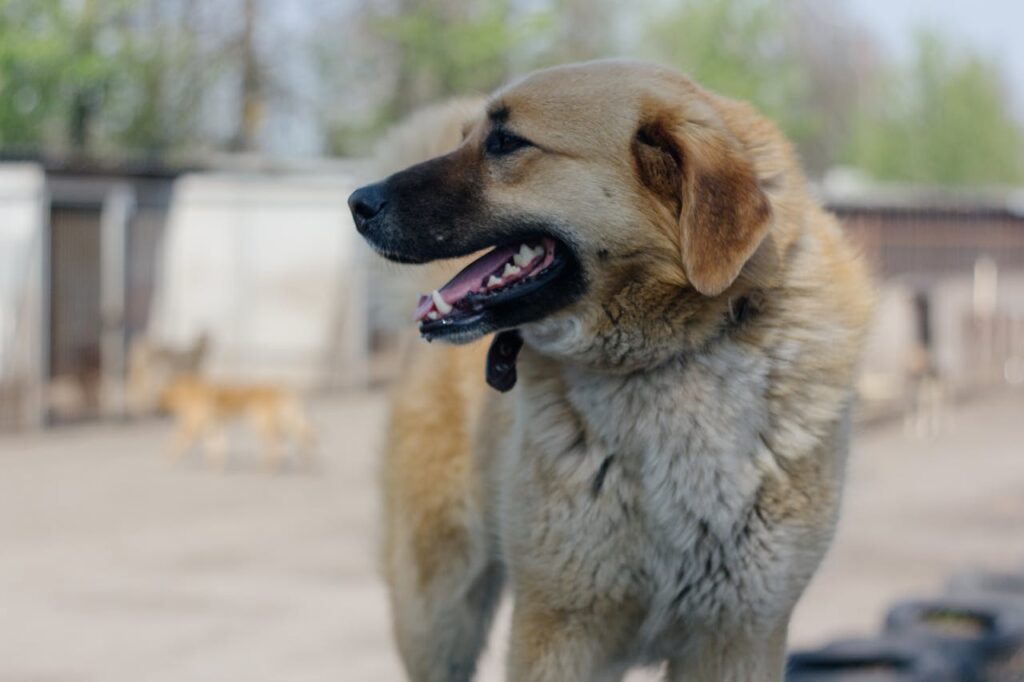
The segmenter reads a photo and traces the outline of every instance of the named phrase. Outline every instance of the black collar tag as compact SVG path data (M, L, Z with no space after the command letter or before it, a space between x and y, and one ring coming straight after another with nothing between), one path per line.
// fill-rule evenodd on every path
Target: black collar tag
M516 360L523 344L523 340L518 330L512 330L500 332L494 336L487 355L486 370L486 383L499 392L506 392L512 389L516 383L517 379Z

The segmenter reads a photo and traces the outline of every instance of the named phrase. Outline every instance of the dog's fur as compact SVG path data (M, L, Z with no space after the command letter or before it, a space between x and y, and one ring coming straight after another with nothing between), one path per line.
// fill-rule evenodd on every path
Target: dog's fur
M155 413L160 407L161 396L176 376L201 374L210 349L210 338L205 334L201 334L189 346L181 348L159 343L142 335L133 340L129 351L126 384L126 405L128 413L138 417Z
M129 412L138 417L163 410L175 418L175 434L168 448L169 455L177 462L197 446L205 462L223 469L229 462L227 427L236 421L246 420L260 441L265 469L280 470L284 461L284 446L290 446L308 468L312 463L315 436L305 407L298 395L284 387L269 383L257 384L206 378L202 368L210 349L209 339L204 333L187 348L176 348L144 338L135 339L129 357L126 395Z
M617 681L631 665L668 661L668 679L695 682L781 681L787 625L793 608L828 547L837 516L847 448L854 375L873 301L870 279L833 219L810 198L794 154L781 133L748 105L714 95L669 69L629 62L598 62L540 71L496 93L465 128L465 140L446 156L392 177L387 234L366 234L377 249L407 261L437 241L423 260L441 257L444 244L478 243L522 216L544 223L574 251L582 272L576 297L518 325L525 340L516 389L501 395L483 383L486 344L418 346L396 388L384 463L384 566L391 593L395 636L410 678L418 682L469 681L504 583L515 597L507 678L518 682ZM513 155L491 158L483 147L489 130L501 123L534 144ZM402 201L413 202L421 219L402 215Z
M226 428L232 421L246 419L260 439L263 450L263 465L267 470L279 471L283 463L284 446L290 444L309 467L312 463L313 432L304 405L294 393L273 385L245 385L211 381L196 375L185 374L172 378L160 396L160 406L175 417L176 433L169 452L174 460L180 460L193 447L199 445L207 462L222 469L226 467L229 453Z

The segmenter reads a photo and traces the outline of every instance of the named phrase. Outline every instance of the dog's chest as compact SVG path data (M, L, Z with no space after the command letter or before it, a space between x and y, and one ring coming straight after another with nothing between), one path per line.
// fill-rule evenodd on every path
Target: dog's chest
M548 537L557 537L564 546L548 557L565 557L565 567L552 566L552 571L565 571L568 565L583 564L580 575L592 575L595 583L579 587L599 593L642 595L648 614L645 627L650 646L657 647L665 631L678 630L678 622L700 620L712 625L726 613L748 612L736 607L780 578L765 555L764 546L772 541L755 506L763 475L761 432L768 427L766 396L769 369L767 360L726 343L715 353L644 375L614 376L567 372L566 398L583 434L580 456L569 454L561 447L542 447L546 443L569 442L571 433L559 438L533 438L541 446L525 456L551 459L545 475L565 476L559 491L575 496L556 514L537 520ZM588 538L578 552L569 550L581 538ZM590 485L574 485L589 476ZM532 426L546 428L540 420ZM545 426L554 433L554 422Z
M568 398L582 416L588 432L598 437L596 446L615 454L624 478L630 479L642 497L639 503L652 533L659 534L659 544L678 550L693 548L702 530L719 535L726 534L749 509L762 477L756 459L761 433L767 427L766 386L768 369L766 361L725 343L715 354L696 357L657 372L623 377L572 375Z

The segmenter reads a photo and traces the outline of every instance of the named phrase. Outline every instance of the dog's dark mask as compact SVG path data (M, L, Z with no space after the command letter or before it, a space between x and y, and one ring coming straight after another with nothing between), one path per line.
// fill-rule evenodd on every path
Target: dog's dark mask
M371 247L384 257L400 263L421 263L465 256L491 248L437 291L421 297L415 314L423 338L464 344L491 333L512 329L543 318L575 301L584 291L584 279L579 258L558 224L544 216L495 210L488 205L481 179L482 158L472 146L464 145L454 152L412 167L375 184L358 189L348 200L358 229ZM500 390L509 390L515 382L515 359L522 342L519 335L495 337L487 371L488 383Z

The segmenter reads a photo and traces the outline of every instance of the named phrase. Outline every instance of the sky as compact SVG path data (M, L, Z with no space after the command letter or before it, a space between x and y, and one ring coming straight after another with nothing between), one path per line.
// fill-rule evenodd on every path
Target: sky
M906 57L910 51L915 30L919 28L934 29L985 54L1003 66L1018 114L1024 116L1024 16L1024 0L881 0L845 0L853 17L859 20L877 36L882 46L898 58Z

